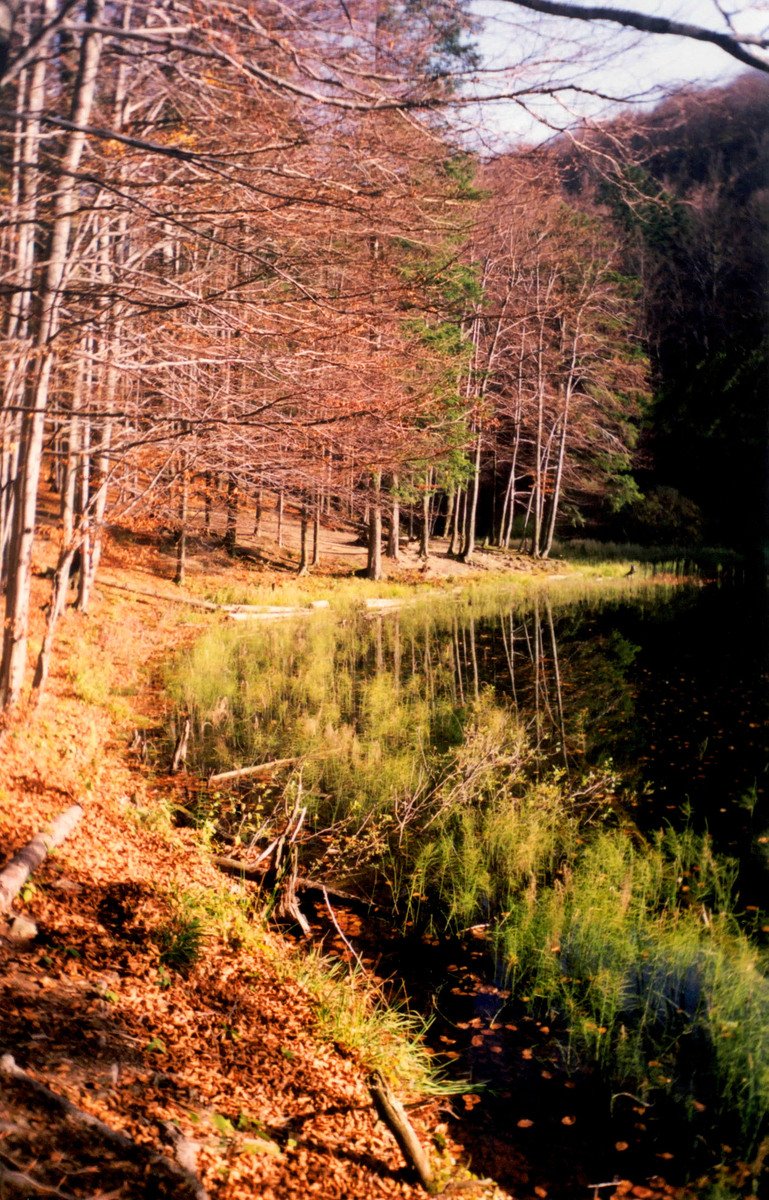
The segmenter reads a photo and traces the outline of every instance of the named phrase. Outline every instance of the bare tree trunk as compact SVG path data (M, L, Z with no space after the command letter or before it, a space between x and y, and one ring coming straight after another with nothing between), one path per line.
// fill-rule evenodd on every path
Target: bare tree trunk
M452 487L448 490L447 503L447 508L444 520L443 531L443 538L449 538L453 520L456 498L456 489Z
M79 611L87 613L92 589L100 561L103 543L104 520L109 483L110 456L113 422L113 409L115 394L116 374L110 386L108 382L108 415L102 427L96 464L97 483L93 500L93 538L89 553L81 556L81 576L78 603Z
M461 554L461 561L471 563L475 548L476 524L477 507L479 491L482 442L482 434L479 426L477 434L473 478L471 488L468 490L465 507L464 536Z
M561 430L553 491L552 502L543 557L547 558L552 548L561 493L569 426L570 406L575 380L580 333L579 317L571 341L571 352L568 372L563 385L564 396L561 417Z
M282 486L279 491L278 500L277 527L277 544L279 548L283 547L284 506L284 490Z
M79 472L83 464L81 460L81 412L86 371L85 363L82 358L77 365L69 427L68 446L61 497L62 541L53 579L44 636L36 665L32 686L40 698L48 676L55 631L59 618L65 607L71 568L76 550L75 527L75 510ZM81 549L80 557L81 567L83 557Z
M422 500L422 521L420 539L419 555L422 559L427 560L429 556L430 544L430 520L431 486L432 472L429 470L425 478Z
M80 495L79 514L81 555L78 577L78 593L76 605L79 611L83 611L83 606L87 599L86 583L88 574L85 564L90 561L92 550L91 510L91 417L87 416L83 419L80 481ZM87 383L89 397L92 393L92 370L89 366Z
M237 545L238 494L237 482L234 475L230 474L228 478L227 487L226 525L224 543L227 554L231 557L235 556Z
M508 523L508 516L511 506L511 499L513 491L514 473L511 466L505 491L496 540L500 547L504 546L506 528Z
M204 529L207 536L211 532L212 503L213 480L211 472L206 472L204 478Z
M561 492L567 440L569 407L569 394L567 390L563 411L561 417L561 431L554 483L545 544L542 553L542 558L547 558L552 548L554 537Z
M306 499L303 499L300 512L300 560L298 570L298 576L306 576L309 572L309 540L308 536L309 532L309 514Z
M398 492L398 486L399 480L397 475L393 475L391 482L391 505L386 555L392 561L399 561L400 557L400 510Z
M15 254L15 289L11 290L6 327L8 339L16 338L22 345L29 335L34 291L36 219L40 192L38 170L40 151L41 116L45 106L46 80L48 56L40 53L31 69L21 73L17 89L17 111L19 115L16 123L9 211L18 214ZM4 399L0 404L0 418L3 446L0 467L0 589L5 590L12 563L10 554L18 489L22 420L19 411L1 412L2 407L18 406L23 402L24 386L28 355L25 347L17 358L9 355L4 388ZM44 0L39 25L43 28L56 14L56 0Z
M519 552L523 552L525 549L527 534L533 506L535 494L533 486L529 494L529 498L523 524L521 539L519 545Z
M454 509L454 518L448 550L448 555L453 556L457 554L461 546L461 530L463 526L464 510L466 506L466 491L460 487L457 491Z
M311 566L316 567L320 565L320 522L321 510L323 499L322 493L316 493L316 496L313 517L313 544Z
M258 539L260 533L263 509L263 489L261 483L257 490L255 506L255 517L253 531L254 538Z
M369 505L368 536L368 557L366 574L369 579L377 581L382 578L382 518L381 495L381 472L375 472L373 477L374 487L374 498Z
M189 479L188 456L186 450L181 450L179 505L179 525L177 545L176 570L174 581L179 587L185 583L186 566L187 534L189 497Z
M22 422L21 468L17 483L14 529L9 552L9 577L6 598L2 662L0 666L0 707L9 707L17 702L21 694L27 657L32 554L36 523L36 507L47 406L54 351L52 343L59 326L62 301L62 286L67 268L68 250L77 201L75 193L77 176L85 141L84 128L88 125L93 104L103 35L88 30L83 36L71 115L74 128L68 135L53 206L54 210L48 261L42 292L40 323L36 343L40 352L36 374ZM103 21L105 0L89 0L85 14L88 25L97 26Z

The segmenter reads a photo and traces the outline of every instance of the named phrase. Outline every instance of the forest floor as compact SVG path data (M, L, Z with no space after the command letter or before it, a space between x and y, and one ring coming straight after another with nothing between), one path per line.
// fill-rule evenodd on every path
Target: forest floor
M97 586L90 616L68 611L62 620L47 694L35 710L19 710L7 721L0 744L0 837L4 862L63 809L78 802L86 812L73 834L41 867L14 907L37 925L37 936L22 945L0 936L0 1054L12 1054L19 1068L133 1141L136 1151L118 1150L81 1122L63 1118L25 1083L0 1074L0 1195L128 1200L195 1195L195 1187L167 1164L183 1158L213 1197L288 1200L309 1195L357 1200L424 1195L409 1177L392 1136L376 1118L359 1057L322 1037L315 1003L289 967L296 951L275 932L245 926L239 885L227 880L213 866L197 833L176 826L170 815L180 798L178 777L162 776L129 749L133 730L158 726L165 706L158 667L174 651L225 616L183 606L172 584L173 552L152 538L117 533L104 550L103 579L120 587ZM245 538L245 555L232 564L214 543L196 549L189 571L197 593L225 585L282 587L287 550L251 551ZM413 1122L443 1176L463 1179L462 1196L504 1197L511 1194L490 1183L471 1183L460 1136L437 1098L416 1109ZM163 951L184 928L184 905L190 896L211 915L199 953L186 970L174 970ZM347 532L324 534L325 573L361 566L366 553ZM34 650L49 584L39 576L53 558L53 547L42 544L36 564ZM616 1194L652 1197L671 1194L622 1182ZM295 550L298 534L293 521L287 527L288 548ZM400 577L415 573L407 557ZM535 1195L523 1183L515 1196ZM251 561L258 552L270 566Z

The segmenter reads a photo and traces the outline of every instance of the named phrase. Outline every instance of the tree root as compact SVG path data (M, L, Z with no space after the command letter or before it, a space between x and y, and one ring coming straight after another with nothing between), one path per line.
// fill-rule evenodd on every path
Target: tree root
M195 1200L209 1200L206 1190L193 1172L149 1147L137 1143L123 1133L113 1129L98 1118L79 1108L64 1096L54 1091L18 1067L12 1055L6 1054L0 1058L0 1075L21 1086L45 1104L71 1121L88 1129L129 1160L148 1162L163 1172L184 1189L178 1192L179 1197L191 1197ZM57 1192L51 1192L52 1196L62 1194ZM177 1141L187 1141L181 1136Z

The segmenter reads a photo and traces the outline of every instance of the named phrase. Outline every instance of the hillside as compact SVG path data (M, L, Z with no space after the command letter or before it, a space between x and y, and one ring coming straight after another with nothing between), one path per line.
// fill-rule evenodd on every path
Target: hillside
M29 1194L126 1197L183 1195L184 1185L150 1157L157 1152L174 1160L172 1128L197 1148L195 1170L212 1196L409 1197L424 1193L409 1182L393 1138L374 1117L361 1056L330 1040L318 1019L318 1004L299 983L294 949L249 916L241 886L226 879L212 866L198 837L172 820L175 805L184 802L183 784L150 768L129 748L133 730L155 726L163 710L156 668L169 653L224 616L183 606L157 575L168 567L156 547L113 543L106 556L104 579L120 587L100 587L90 618L68 611L48 693L37 711L17 713L3 732L3 800L0 821L5 860L69 804L82 804L86 815L60 850L47 859L14 909L37 925L37 935L29 944L14 945L12 929L0 944L3 1027L1 1051L41 1082L136 1142L135 1162L90 1132L56 1116L26 1085L3 1079L2 1171L5 1194L14 1195L13 1172L30 1174ZM207 919L197 954L186 968L182 946L176 970L168 939L179 933L192 903ZM435 1101L414 1117L423 1140L445 1142L445 1123ZM209 586L219 571L253 583L253 569L232 566L211 551ZM45 581L37 579L37 612L44 598ZM436 1155L450 1170L453 1154ZM267 587L277 576L260 574Z

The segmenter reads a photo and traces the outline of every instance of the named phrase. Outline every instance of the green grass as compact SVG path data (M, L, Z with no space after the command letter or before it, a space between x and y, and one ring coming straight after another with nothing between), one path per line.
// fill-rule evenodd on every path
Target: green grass
M70 671L70 678L74 695L85 703L97 707L105 707L112 696L113 677L114 673L111 665L103 660L99 661L89 661L81 662Z
M230 834L280 827L298 794L307 806L313 872L334 880L350 875L391 898L397 919L446 937L483 923L512 991L561 1023L564 1056L573 1066L593 1064L604 1074L609 1091L629 1091L691 1115L703 1103L715 1137L722 1128L741 1149L754 1148L766 1129L769 1110L769 983L763 954L743 928L735 902L733 864L714 855L706 838L666 831L647 841L620 825L613 805L611 771L567 774L558 764L559 738L576 741L590 714L546 739L539 714L526 728L510 703L485 686L475 668L489 637L481 622L507 620L512 611L534 613L529 640L542 651L551 628L550 592L528 581L526 594L483 581L467 590L381 618L330 615L244 630L215 629L171 667L168 684L174 707L169 726L169 746L174 741L176 712L189 712L193 725L192 765L203 772L293 755L302 761L281 787L244 787L208 800L204 819L222 821ZM379 1066L375 1047L400 1031L408 1055L415 1027L345 976L320 972L312 964L291 966L319 1000L320 1019L327 1036L354 1046L366 1061ZM634 648L619 640L600 669L591 646L575 663L590 674L602 727L611 706L622 703L624 673L632 667ZM599 589L589 581L567 580L562 593L570 602L633 590L641 605L682 595L624 580ZM417 1066L401 1065L406 1077L419 1078Z
M425 592L425 584L383 580L376 582L356 577L331 577L324 575L309 575L301 579L287 579L276 584L230 584L212 588L206 584L190 584L191 588L214 603L238 605L304 607L318 600L327 600L336 611L343 611L355 606L362 606L368 598L399 598L407 601ZM430 592L448 588L453 580L430 583Z
M386 998L382 990L360 969L349 970L345 965L315 950L295 953L282 967L283 971L305 989L315 1002L319 1031L326 1040L339 1044L354 1052L367 1069L380 1071L386 1077L409 1091L424 1094L445 1093L454 1090L446 1081L442 1081L436 1060L427 1048L424 1039L426 1024L423 1018L410 1012L406 1006ZM467 1090L467 1084L461 1083L462 1090Z
M741 568L745 560L738 552L728 547L718 547L675 545L646 545L634 543L601 542L589 539L570 539L554 543L553 556L564 560L570 564L588 563L608 575L612 566L628 569L631 563L650 573L659 572L682 575L701 575L707 578L712 578Z
M706 837L668 832L645 844L621 829L598 832L577 855L565 859L555 877L544 872L524 887L495 931L497 954L513 991L530 995L535 1009L560 1014L567 1032L566 1054L573 1063L592 1062L599 1066L614 1090L631 1090L652 1104L662 1095L685 1110L696 1101L732 1126L745 1150L755 1149L765 1131L769 1112L769 981L763 954L741 929L734 910L734 863L715 857Z
M585 568L589 565L600 578L610 579L626 572L633 561L641 562L630 553L635 547L627 547L628 553L619 557L611 546L606 554L568 554L569 562L530 563L531 570L500 569L462 578L448 577L412 582L383 580L376 582L356 577L309 576L302 579L288 579L275 584L251 585L239 583L214 587L204 582L190 584L191 589L214 603L226 605L249 605L266 608L283 607L305 608L315 601L325 600L334 614L345 617L364 608L366 601L379 598L400 600L407 604L428 604L439 607L443 604L463 604L484 597L498 604L501 596L523 601L535 591L545 589L559 601L568 602L571 590L577 596L585 589ZM571 575L571 579L564 578L564 573Z
M184 975L194 967L202 957L206 936L206 926L201 915L183 906L172 914L168 921L156 929L154 935L160 950L160 962L162 966Z

